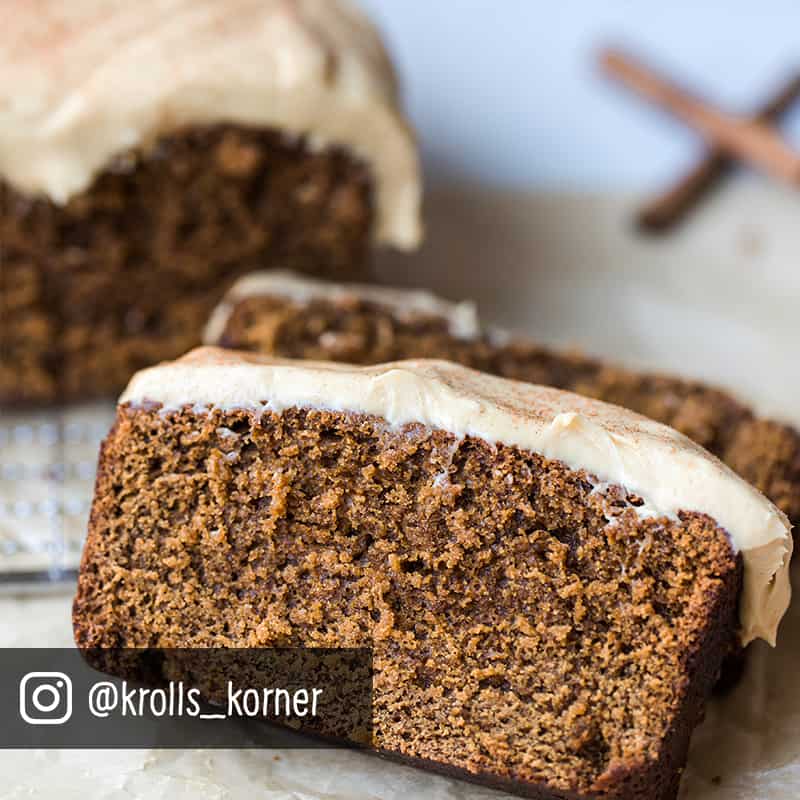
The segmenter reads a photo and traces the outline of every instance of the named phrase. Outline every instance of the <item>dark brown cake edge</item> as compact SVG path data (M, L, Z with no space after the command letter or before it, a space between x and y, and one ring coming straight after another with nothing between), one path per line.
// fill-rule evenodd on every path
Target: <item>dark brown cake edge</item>
M437 762L409 757L396 752L367 750L363 751L391 761L443 776L510 793L533 800L590 800L607 797L616 800L644 797L643 792L650 792L651 800L664 800L677 796L679 786L693 730L704 719L706 702L717 682L726 659L737 646L730 634L738 629L738 604L743 571L742 559L740 554L737 558L737 572L728 576L725 582L725 600L718 603L710 615L715 622L704 639L706 647L702 649L699 644L690 652L686 653L683 661L687 670L695 675L695 679L688 688L681 719L671 730L659 760L648 765L634 764L620 764L612 770L593 795L555 790L544 784L521 781L485 773L474 773Z

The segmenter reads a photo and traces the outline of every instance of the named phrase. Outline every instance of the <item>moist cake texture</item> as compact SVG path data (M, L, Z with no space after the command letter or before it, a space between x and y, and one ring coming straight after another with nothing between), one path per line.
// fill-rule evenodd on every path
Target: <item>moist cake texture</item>
M479 323L473 306L467 303L451 304L429 295L423 302L418 292L343 284L334 288L287 273L254 273L240 280L212 316L205 337L207 343L283 357L330 360L359 364L373 364L406 358L442 358L504 377L551 386L620 405L675 428L713 453L766 495L795 523L800 522L800 435L788 425L755 416L752 410L728 393L702 383L659 374L635 372L603 360L542 347L530 341L486 331Z
M374 652L373 749L415 764L543 798L675 798L690 735L724 658L737 641L759 636L772 640L788 599L789 528L784 515L723 465L674 431L617 408L566 393L496 379L444 362L405 362L372 368L280 361L207 349L137 375L121 400L116 425L105 442L73 616L79 646L370 646Z
M0 122L0 308L0 403L54 402L119 393L135 369L182 353L199 342L203 323L232 280L254 266L283 266L325 277L350 278L367 273L372 244L411 248L419 241L419 177L414 139L401 114L396 78L375 30L351 5L330 0L236 0L222 4L209 0L146 0L132 4L105 0L43 1L11 15L0 36Z

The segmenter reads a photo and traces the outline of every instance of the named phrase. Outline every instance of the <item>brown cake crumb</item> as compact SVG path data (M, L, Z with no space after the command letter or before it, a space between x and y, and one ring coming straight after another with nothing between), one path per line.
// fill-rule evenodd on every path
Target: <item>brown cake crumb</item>
M104 445L73 617L77 645L86 647L367 646L374 650L373 749L401 760L539 798L675 798L691 731L735 637L742 570L725 533L708 516L684 512L679 519L641 517L622 486L601 487L590 474L517 448L413 425L393 429L378 417L293 408L281 412L164 410L151 406L120 406L116 425Z
M132 151L117 158L86 190L61 207L43 198L26 196L0 180L0 404L47 403L116 395L138 368L179 355L198 343L205 320L232 280L255 265L288 268L327 277L354 276L365 272L373 221L371 181L366 168L339 150L311 151L302 139L291 140L276 131L222 125L194 128L162 138L146 151Z
M388 307L363 299L355 291L345 300L314 299L302 304L279 296L252 296L237 301L217 345L278 356L369 364L412 358L442 358L500 376L559 388L623 406L677 429L713 453L773 501L795 523L800 522L800 434L789 426L755 417L752 410L727 393L699 382L656 374L635 372L579 353L558 352L520 338L503 343L483 333L475 338L460 338L452 334L444 317L406 311L401 317Z

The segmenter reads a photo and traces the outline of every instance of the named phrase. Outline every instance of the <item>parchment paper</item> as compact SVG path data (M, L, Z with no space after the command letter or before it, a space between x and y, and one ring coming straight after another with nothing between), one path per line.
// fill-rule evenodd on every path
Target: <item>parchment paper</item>
M380 269L385 280L406 285L426 285L452 297L476 296L485 315L498 324L529 331L544 340L581 346L585 351L610 353L629 363L668 369L724 384L764 410L800 424L800 368L797 351L800 334L800 199L791 193L753 181L741 181L717 195L680 233L658 242L635 238L626 224L635 198L615 195L527 194L460 186L431 193L429 244L415 260L387 258ZM0 752L0 798L56 797L63 798L230 798L246 800L476 800L504 795L384 762L366 755L336 751L34 751ZM800 798L800 601L784 620L775 651L759 642L753 647L744 679L728 697L712 700L705 723L696 731L681 793L683 800L786 800ZM69 596L0 598L0 646L69 645Z

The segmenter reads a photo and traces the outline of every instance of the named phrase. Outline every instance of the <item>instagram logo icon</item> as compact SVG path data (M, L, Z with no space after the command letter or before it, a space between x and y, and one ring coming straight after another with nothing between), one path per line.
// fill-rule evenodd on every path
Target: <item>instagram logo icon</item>
M68 721L72 714L72 680L63 672L29 672L20 679L19 692L19 708L21 718L30 725L61 725Z

